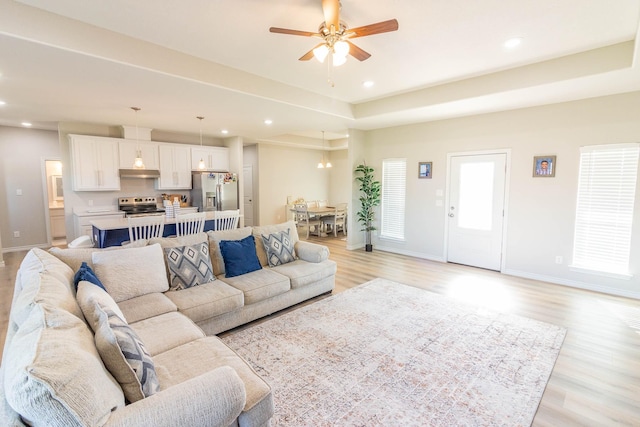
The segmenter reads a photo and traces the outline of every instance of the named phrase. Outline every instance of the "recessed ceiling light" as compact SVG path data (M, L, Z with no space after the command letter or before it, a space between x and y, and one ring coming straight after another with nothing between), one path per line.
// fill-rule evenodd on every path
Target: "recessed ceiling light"
M6 102L1 100L0 101L0 106L6 105Z
M31 127L32 125L32 123L26 122L22 122L21 125L25 127Z
M227 129L223 129L222 128L221 133L226 135L226 133L227 135L229 131Z
M364 80L363 85L365 88L369 88L373 86L374 84L374 82L372 81L365 81Z
M265 122L264 123L267 125L271 125L273 123L271 119L267 119L263 121Z
M518 46L522 43L523 39L524 38L519 37L515 37L509 39L504 42L504 47L508 49L512 49Z

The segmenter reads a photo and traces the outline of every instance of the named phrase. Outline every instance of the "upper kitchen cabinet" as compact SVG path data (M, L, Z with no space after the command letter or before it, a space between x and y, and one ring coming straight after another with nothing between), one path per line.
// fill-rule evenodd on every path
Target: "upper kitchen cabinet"
M158 190L187 189L191 189L191 148L188 146L183 146L179 144L159 144L160 175L157 186Z
M209 147L193 146L191 150L191 169L195 171L201 170L199 167L199 163L202 158L205 164L205 170L216 171L222 171L226 172L229 171L229 149L226 147L215 147L207 146Z
M73 191L116 191L120 189L118 146L118 139L80 135L69 135L72 164L73 186Z
M140 150L145 169L155 170L159 170L160 166L159 161L159 144L155 142L142 141L138 142L134 140L120 140L119 145L119 169L133 169L138 149Z

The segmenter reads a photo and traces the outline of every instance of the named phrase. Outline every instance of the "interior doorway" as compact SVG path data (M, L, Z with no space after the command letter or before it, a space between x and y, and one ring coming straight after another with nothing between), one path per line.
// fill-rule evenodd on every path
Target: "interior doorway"
M250 165L245 165L243 168L243 180L244 202L244 226L254 226L254 208L253 185L253 167Z
M52 246L59 246L66 245L66 231L65 222L64 199L62 176L62 164L60 160L45 160L45 182L47 198L45 205L45 217L49 219L49 234L48 238L49 242Z
M505 202L509 152L492 152L490 153L449 155L449 186L447 216L447 245L446 260L450 262L500 271L502 264L502 253L504 237L505 211Z

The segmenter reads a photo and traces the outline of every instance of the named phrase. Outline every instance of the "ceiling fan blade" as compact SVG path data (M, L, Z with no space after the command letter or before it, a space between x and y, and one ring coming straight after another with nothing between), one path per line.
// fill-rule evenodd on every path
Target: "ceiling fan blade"
M326 28L331 29L332 24L337 32L340 29L339 22L339 9L340 7L339 0L322 0L322 7L325 20Z
M360 27L349 29L345 32L345 37L354 38L372 35L382 33L394 31L399 29L398 22L395 18L391 20L385 21Z
M345 41L349 44L350 49L349 50L349 54L360 61L363 61L367 59L372 55L370 54L349 41Z
M307 61L314 57L314 49L320 46L325 43L321 43L319 44L299 58L300 61Z
M270 27L269 30L270 32L275 33L303 36L311 37L316 36L320 37L321 35L319 33L304 31L295 30L275 27Z

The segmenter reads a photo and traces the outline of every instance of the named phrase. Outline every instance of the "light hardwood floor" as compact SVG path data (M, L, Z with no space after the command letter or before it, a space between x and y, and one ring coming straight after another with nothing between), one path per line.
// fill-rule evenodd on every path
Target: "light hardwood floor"
M485 306L489 309L511 313L554 324L567 328L567 335L533 423L534 426L640 426L640 301L632 300L504 275L494 272L460 265L440 263L378 251L367 253L363 250L348 251L340 234L337 239L312 237L308 240L326 244L331 250L331 258L338 263L335 294L375 278L380 277L453 297L466 303ZM23 253L5 253L6 268L0 268L0 346L4 343L8 316L16 271L24 255Z

